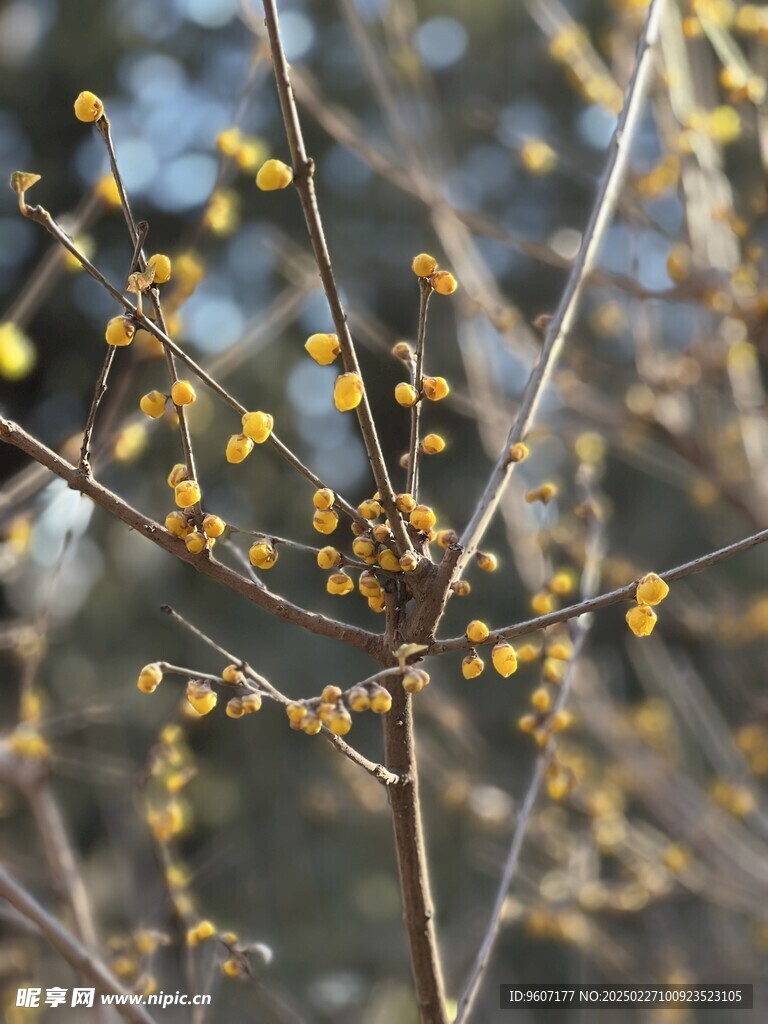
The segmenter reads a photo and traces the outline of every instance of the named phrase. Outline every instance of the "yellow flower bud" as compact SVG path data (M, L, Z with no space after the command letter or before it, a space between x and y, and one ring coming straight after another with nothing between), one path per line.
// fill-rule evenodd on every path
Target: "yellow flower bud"
M567 634L547 644L546 653L547 657L562 661L568 661L573 655L573 644Z
M494 572L498 567L498 560L496 556L492 554L480 552L476 552L476 562L480 569L486 572Z
M196 399L196 392L190 381L186 380L178 380L172 385L171 394L172 400L176 406L185 406L193 403Z
M252 439L243 434L230 436L226 449L226 458L229 463L235 464L240 463L246 459L253 449L254 443Z
M323 510L317 509L313 516L313 523L314 529L323 534L329 534L335 531L339 522L339 517L337 513L331 509L327 510Z
M377 560L378 564L384 569L391 572L401 572L402 570L398 556L389 548L384 548L378 553Z
M167 479L168 486L173 489L181 482L189 478L187 466L183 464L175 464L168 476Z
M415 552L407 551L400 557L399 562L400 568L405 572L412 572L417 568L420 562L419 556Z
M243 971L240 961L235 957L230 957L222 962L221 968L224 975L230 978L238 978L242 975Z
M249 550L249 559L252 565L257 568L263 570L271 569L276 563L278 559L278 551L272 544L265 540L261 540L254 543Z
M378 595L368 598L367 602L370 610L376 613L381 613L385 611L386 607L385 599L383 593L379 593Z
M635 596L638 603L655 606L665 599L669 592L669 587L665 581L655 573L647 573L639 582L637 587Z
M202 534L196 531L191 532L184 538L186 547L191 554L200 554L206 547L206 537Z
M115 179L111 173L107 173L100 178L96 184L95 191L98 196L110 207L116 208L121 206L120 194Z
M474 643L483 643L488 637L490 632L486 624L480 620L472 620L468 625L466 629L466 635L469 640Z
M317 553L317 563L320 568L326 570L337 567L341 560L341 554L337 549L331 546L325 546Z
M468 596L471 591L471 586L468 581L462 580L456 580L451 586L451 590L456 596L461 597Z
M565 596L573 591L575 584L573 573L567 570L565 570L555 574L547 585L549 590L554 594L561 596Z
M354 590L354 585L352 579L343 572L331 574L327 581L326 588L329 594L340 596L344 596L350 593Z
M238 685L245 682L245 676L238 666L232 664L227 666L226 666L222 672L222 678L224 682L230 685Z
M543 592L539 592L531 597L531 609L538 615L545 615L551 613L555 608L555 600L551 594Z
M510 463L516 463L521 462L528 458L530 452L527 446L522 443L516 443L511 446L509 450L508 456Z
M626 621L632 632L639 637L645 637L651 634L657 621L657 616L653 610L649 605L641 604L637 604L626 613Z
M226 705L226 715L231 718L236 719L242 717L244 713L241 699L236 697L229 700Z
M341 736L347 734L350 730L352 726L351 716L345 707L339 705L330 715L327 725L331 732L335 735Z
M403 689L407 692L413 694L420 692L423 688L429 684L430 678L426 671L418 669L410 668L404 674L402 680Z
M117 316L109 320L105 332L105 338L108 344L118 347L128 346L132 341L135 333L135 325L131 320L124 316Z
M195 926L189 929L187 933L187 945L194 946L207 939L211 938L216 934L216 930L213 924L208 919L200 922Z
M451 273L444 271L437 271L432 278L432 286L435 291L442 295L446 296L455 292L458 286L456 280Z
M507 678L517 670L517 656L514 647L505 641L500 641L492 648L492 661L495 669L502 677Z
M539 657L541 653L541 648L535 644L531 643L525 643L518 648L517 651L518 660L523 663L530 663L536 661Z
M329 365L334 362L340 353L340 345L336 334L328 333L317 333L310 336L306 342L304 348L314 361L323 366Z
M163 674L159 664L155 663L151 663L143 667L138 677L137 686L140 691L148 694L154 692L162 680Z
M178 507L183 509L188 508L198 503L201 499L201 492L199 486L195 480L183 480L175 488L175 500Z
M414 386L405 382L401 382L396 385L394 394L397 403L403 407L408 408L414 406L418 402L419 398L418 392Z
M367 597L377 597L381 592L381 586L374 572L365 571L360 574L358 588L363 595Z
M154 390L141 397L139 405L142 412L149 417L156 419L161 417L164 413L167 399L166 395L156 390Z
M415 275L422 278L430 277L435 271L438 265L437 260L432 256L426 253L422 253L413 258L412 264L412 269Z
M307 708L302 702L292 702L286 706L286 713L291 724L294 725L300 725L307 715Z
M542 668L542 675L544 680L555 685L559 685L565 677L567 669L567 662L547 655L544 660Z
M341 688L335 685L326 685L321 692L321 699L323 703L335 704L342 698L342 692Z
M388 690L375 684L370 691L370 710L377 714L382 714L387 713L391 710L392 704L392 697Z
M450 390L448 383L444 377L424 377L422 384L424 394L427 399L434 402L442 400L449 394Z
M366 520L374 520L382 515L382 507L379 501L375 499L370 499L360 503L358 507L359 514Z
M342 412L350 411L355 408L361 403L364 392L364 385L362 379L356 372L340 374L335 383L333 396L336 409Z
M167 282L171 277L171 260L167 255L161 254L153 254L148 261L148 267L155 267L155 272L153 282L155 284L162 284Z
M396 496L395 503L397 510L403 514L410 514L416 506L416 501L412 495L408 493L403 493Z
M245 413L242 418L243 433L254 442L258 444L264 443L269 437L272 431L274 422L272 415L261 411Z
M86 123L93 123L99 120L102 116L104 112L104 106L101 100L94 93L87 91L83 91L77 97L74 104L74 109L77 119Z
M203 532L210 538L218 538L223 534L226 528L225 522L218 516L212 514L208 514L203 518L202 526Z
M194 680L190 680L187 685L186 696L190 704L199 715L205 715L211 712L217 703L217 695L207 683Z
M313 503L316 509L323 510L327 510L331 508L335 501L335 493L329 488L321 488L316 491L313 496Z
M484 670L485 665L483 661L476 652L472 652L462 659L462 673L465 679L473 679L478 677Z
M528 504L538 501L545 505L557 495L557 486L551 482L547 482L536 489L530 491L525 494L525 499Z
M435 433L430 433L424 437L421 446L422 450L425 455L434 455L442 452L446 448L446 443L443 437Z
M354 540L352 546L353 553L359 558L369 564L374 564L376 561L376 545L374 541L367 537L361 536Z
M256 177L256 184L261 191L271 191L283 189L290 185L293 179L293 172L291 168L281 161L276 159L268 159L259 170Z
M393 346L392 351L393 356L403 361L408 362L413 359L413 352L409 344L404 341L399 341Z
M183 513L179 511L172 511L166 516L165 525L168 532L177 537L183 539L190 533L192 528Z
M551 708L552 702L550 691L544 687L538 687L531 695L531 703L535 709L541 712L546 712Z
M355 712L363 712L370 709L371 704L369 695L365 689L361 687L354 687L349 691L347 699L350 709Z
M432 509L425 505L416 505L410 513L409 520L412 526L417 530L421 532L427 532L436 524L436 517Z
M249 693L240 698L243 714L246 715L252 714L258 712L262 706L262 697L257 693Z

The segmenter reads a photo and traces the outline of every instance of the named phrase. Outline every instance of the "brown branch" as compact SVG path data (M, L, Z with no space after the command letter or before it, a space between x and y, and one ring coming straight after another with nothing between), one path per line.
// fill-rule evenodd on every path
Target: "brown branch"
M48 913L9 873L6 869L0 866L0 894L22 917L31 922L56 950L81 974L101 992L117 996L125 996L129 994L103 962L77 938ZM133 1024L154 1024L153 1019L141 1005L119 1004L115 1002L114 1009L122 1017Z
M612 139L608 161L583 237L580 249L558 307L548 326L542 351L525 387L518 412L504 447L478 504L461 537L464 552L458 564L458 572L475 551L497 508L514 467L508 456L511 445L524 441L537 413L541 399L575 319L588 276L594 267L607 230L610 226L626 171L632 141L640 123L644 100L651 77L653 48L656 43L664 0L652 0L639 42L636 63L626 94L625 102Z
M294 181L301 203L319 273L339 341L345 371L361 374L345 311L342 305L335 279L318 206L314 182L314 164L307 154L292 88L289 68L281 40L276 0L263 0L263 4L279 99L294 170ZM375 482L401 554L412 547L404 522L394 503L394 495L366 393L357 409L357 415Z
M257 682L261 691L279 703L286 705L293 700L277 689L263 676L257 672L245 661L225 649L198 627L194 625L172 607L164 604L160 609L187 629L230 662L238 666L241 671ZM406 780L401 776L366 758L348 743L323 726L320 733L337 751L362 768L379 782L394 789L402 785Z
M422 1024L448 1024L443 981L436 936L427 857L422 823L411 697L404 689L400 680L396 679L389 686L393 702L390 712L382 718L387 769L410 781L410 785L390 788L389 795L396 849L405 927L408 937L416 996Z
M200 366L192 357L177 345L159 325L149 318L136 306L91 263L47 210L39 205L32 207L23 202L23 196L19 206L24 216L40 224L69 252L73 255L94 280L98 281L115 300L120 303L138 326L146 330L180 361L186 365L207 387L221 398L241 416L248 411L229 391ZM328 486L314 473L272 432L266 443L275 449L279 455L319 489ZM350 503L337 494L335 504L354 521L364 527L368 525Z
M602 609L623 601L634 599L638 581L634 580L624 586L603 594L541 616L493 631L482 644L488 644L526 634ZM768 529L758 532L724 547L657 574L664 580L670 583L706 569L724 560L768 541ZM437 655L450 651L470 648L478 645L471 642L464 636L434 642L429 649L429 655Z
M129 200L119 168L111 134L110 123L105 113L96 124L97 128L104 141L108 154L111 170L117 186L123 212L131 239L134 246L134 264L142 273L147 269L147 263L142 247L146 236L146 224L137 225L130 206ZM187 410L182 406L173 404L177 415L184 462L192 479L198 479L187 417ZM149 295L157 323L165 334L167 330L158 288L154 285L149 288ZM169 390L173 390L173 385L179 380L174 355L165 344L163 349L169 376ZM197 521L201 518L199 506L194 509Z
M302 627L313 633L359 648L377 658L381 648L381 636L306 610L260 585L245 578L204 553L197 555L190 554L184 544L167 532L163 526L144 515L96 481L83 475L74 467L10 420L0 419L0 440L18 448L66 481L71 488L91 498L98 505L121 520L160 547L193 566L201 573L234 590L250 601L279 618Z

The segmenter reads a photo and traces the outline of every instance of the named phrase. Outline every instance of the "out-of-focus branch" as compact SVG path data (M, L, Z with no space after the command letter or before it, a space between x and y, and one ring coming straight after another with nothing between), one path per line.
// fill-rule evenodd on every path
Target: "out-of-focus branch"
M478 504L460 539L463 550L458 566L458 572L475 551L497 508L514 465L509 458L509 447L524 440L536 416L543 393L551 377L566 338L574 322L587 278L595 263L607 230L610 225L626 170L632 141L639 126L644 101L651 78L653 51L658 35L659 23L665 0L652 0L639 42L635 68L627 90L624 106L612 140L608 162L582 241L581 247L559 306L548 326L542 351L524 390L519 410L504 447Z
M494 904L486 930L458 1003L457 1013L454 1024L466 1024L469 1018L499 935L504 905L517 870L526 835L555 745L555 734L552 733L536 758L533 773L517 818ZM589 525L581 587L585 600L593 595L599 583L601 564L604 552L604 531L602 523L594 518ZM576 665L589 630L590 620L581 619L573 628L573 652L565 677L560 685L551 713L555 715L565 707L570 697Z
M100 958L48 913L11 875L6 869L0 866L0 894L16 911L33 924L55 949L80 973L102 992L109 995L122 996L130 995ZM120 1004L114 1002L114 1009L126 1020L136 1024L154 1024L153 1019L141 1005Z
M97 482L83 474L12 421L0 419L0 440L15 446L65 480L71 488L93 499L95 503L121 520L160 547L193 566L201 573L234 590L250 601L279 618L300 626L313 633L343 642L377 656L381 646L381 637L377 635L306 610L282 597L251 581L211 558L207 551L195 556L188 552L185 545L171 535L158 523L147 517Z

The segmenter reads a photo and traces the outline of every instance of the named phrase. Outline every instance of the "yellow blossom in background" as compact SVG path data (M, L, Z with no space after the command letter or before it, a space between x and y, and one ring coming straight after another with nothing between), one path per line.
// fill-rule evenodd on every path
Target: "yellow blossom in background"
M34 344L24 332L14 323L9 320L0 324L0 376L11 381L19 380L29 375L36 363L37 355Z
M541 139L535 138L528 138L523 144L520 151L520 158L524 168L533 175L545 175L551 173L557 163L557 154L548 143Z

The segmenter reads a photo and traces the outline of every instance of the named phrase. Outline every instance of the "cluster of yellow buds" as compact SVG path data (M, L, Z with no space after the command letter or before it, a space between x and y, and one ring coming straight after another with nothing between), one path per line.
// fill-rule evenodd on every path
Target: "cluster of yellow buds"
M387 714L392 708L392 697L388 689L373 679L356 684L345 692L335 685L326 686L318 697L292 702L285 707L291 728L311 735L318 734L324 725L337 736L347 735L352 726L352 712L372 711L377 714ZM410 694L418 693L431 682L427 671L407 666L402 675L402 687Z
M522 732L531 733L538 746L544 746L552 734L566 730L573 722L571 712L562 708L556 709L555 693L566 677L569 663L574 653L573 641L567 632L556 629L546 635L544 645L529 643L520 646L517 651L519 661L529 663L541 660L541 675L539 685L531 692L530 701L533 711L519 718L518 725ZM557 777L560 781L547 786L553 799L559 799L572 789L573 779L565 785L567 774L558 770Z
M648 573L638 582L635 592L636 604L625 614L626 622L633 633L640 638L650 636L657 622L657 615L652 608L664 600L669 592L669 586L661 577L654 573Z
M271 414L260 411L243 413L242 420L242 433L231 436L226 447L226 458L228 462L235 464L244 461L251 452L255 444L262 444L268 440L273 430L274 420Z
M422 253L413 258L412 269L415 275L421 279L428 280L433 290L442 295L449 295L455 292L458 286L455 278L450 272L439 269L437 260L429 254Z
M540 486L525 493L525 501L530 504L539 502L545 505L549 503L558 493L558 488L553 482L545 482Z
M188 946L193 947L208 939L213 938L216 934L216 929L212 922L208 920L202 920L195 925L189 928L186 935L186 942Z

